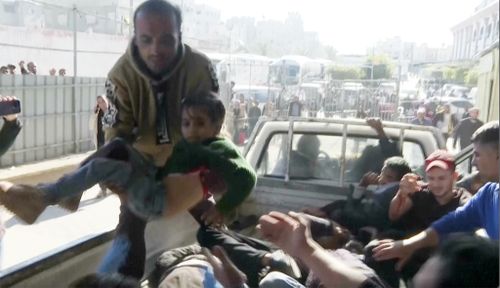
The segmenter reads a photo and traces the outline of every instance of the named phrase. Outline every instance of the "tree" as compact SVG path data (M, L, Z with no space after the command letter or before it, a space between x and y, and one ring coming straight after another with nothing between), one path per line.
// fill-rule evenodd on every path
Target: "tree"
M465 77L465 83L470 86L477 86L478 80L478 74L477 70L473 69L468 71Z
M465 67L445 67L443 73L444 79L449 82L460 84L462 84L466 83L466 79L469 72L470 72L469 68Z
M443 72L443 76L444 80L449 81L451 82L455 80L456 72L456 70L454 68L450 67L446 67Z
M361 73L360 69L352 67L338 66L330 66L327 70L327 74L329 75L331 79L336 80L361 79Z
M460 67L455 69L455 75L454 79L456 83L460 83L461 84L465 83L465 78L469 70L468 68Z
M363 78L366 79L371 79L372 73L373 68L373 79L390 79L392 75L393 65L390 59L385 55L375 55L370 57L367 61L365 66Z
M324 46L324 49L327 59L332 60L332 61L335 60L337 52L337 50L332 46Z

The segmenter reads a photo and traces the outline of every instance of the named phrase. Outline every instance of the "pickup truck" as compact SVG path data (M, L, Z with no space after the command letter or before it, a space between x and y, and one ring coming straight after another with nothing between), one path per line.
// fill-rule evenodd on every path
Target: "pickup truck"
M347 198L350 185L359 182L361 174L354 172L355 164L363 153L364 149L377 146L379 141L375 132L364 120L352 119L338 119L285 118L281 119L261 119L249 139L243 153L258 174L257 186L240 210L240 215L254 214L259 215L272 210L284 211L298 210L307 206L318 207L335 200ZM422 171L425 158L435 150L444 148L444 140L438 130L433 127L426 127L394 122L384 122L384 130L388 138L397 144L403 156L407 160L414 171ZM290 160L291 153L297 150L299 139L305 135L316 135L320 142L317 163L318 170L308 177L295 177L291 171L295 170L294 165ZM276 166L286 167L277 173Z
M367 148L377 146L379 141L374 130L367 125L365 121L352 119L260 118L243 151L245 157L255 169L258 175L258 181L255 190L237 211L237 220L250 215L260 215L271 210L286 211L323 205L332 201L346 198L349 192L349 186L358 182L360 178L353 172L356 162ZM0 287L65 287L74 280L94 271L109 246L113 236L113 231L93 235L25 263L18 265L0 273ZM440 132L432 127L416 126L402 123L384 122L384 129L387 137L396 143L413 169L418 170L423 166L425 157L435 150L444 147L444 142ZM185 213L167 221L163 220L151 221L146 229L147 259L146 273L151 272L158 254L165 250L193 243L198 225L189 214ZM298 142L303 135L315 136L319 141L319 151L316 171L306 177L298 177L292 173L295 168L290 160L292 152L297 149ZM460 160L470 163L466 155L462 155Z

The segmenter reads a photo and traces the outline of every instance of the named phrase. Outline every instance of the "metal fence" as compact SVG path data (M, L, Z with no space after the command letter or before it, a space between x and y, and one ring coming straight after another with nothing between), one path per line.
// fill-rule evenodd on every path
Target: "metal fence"
M0 95L15 95L21 102L21 113L19 118L24 125L14 144L8 152L0 158L0 167L10 166L56 158L61 156L89 151L94 149L93 134L90 124L97 95L104 94L104 78L72 77L42 76L30 75L0 75Z

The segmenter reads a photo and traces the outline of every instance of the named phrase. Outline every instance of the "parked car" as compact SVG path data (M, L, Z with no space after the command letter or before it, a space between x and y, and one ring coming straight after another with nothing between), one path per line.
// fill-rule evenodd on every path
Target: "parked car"
M448 97L452 97L467 98L468 95L470 91L470 88L462 86L454 85L456 86L451 86L451 88L446 92L445 96Z
M447 103L451 105L450 106L451 112L460 118L469 108L473 107L473 105L469 100L461 98L449 97L438 97L431 100L430 100L428 104L431 105L431 104L435 107L437 107L437 105L442 105Z

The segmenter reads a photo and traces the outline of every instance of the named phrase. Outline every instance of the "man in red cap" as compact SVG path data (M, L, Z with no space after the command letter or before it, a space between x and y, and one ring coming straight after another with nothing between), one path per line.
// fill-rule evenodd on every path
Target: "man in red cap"
M427 227L435 220L463 205L469 200L471 196L469 192L461 188L455 188L455 182L457 178L454 159L450 153L444 150L437 150L427 157L425 164L425 170L428 182L427 186L421 182L418 175L414 174L408 174L404 176L400 184L399 190L391 202L389 210L389 219L398 227L410 233L421 231Z
M453 156L445 150L437 150L427 157L425 161L425 171L428 183L423 183L417 174L406 174L401 180L399 189L391 202L388 216L395 231L383 231L379 237L383 238L402 239L414 235L423 230L436 220L466 203L472 197L466 189L454 187L458 175L455 171L455 164ZM398 287L401 276L406 280L411 279L431 254L430 250L420 251L400 273L395 271L394 260L380 262L376 260L387 260L377 258L371 252L371 248L381 245L379 241L374 241L367 246L366 264L376 271L378 275L392 287Z
M382 240L378 246L374 250L374 256L377 260L398 259L397 266L400 270L417 250L428 247L436 247L443 238L452 233L461 232L473 232L478 229L484 228L489 238L495 240L499 240L499 186L498 182L500 154L499 143L499 121L493 121L485 124L474 133L471 139L474 145L474 158L473 163L477 168L480 174L485 180L490 182L483 186L466 205L449 213L445 216L434 222L426 229L420 233L410 238L400 241L386 240Z

